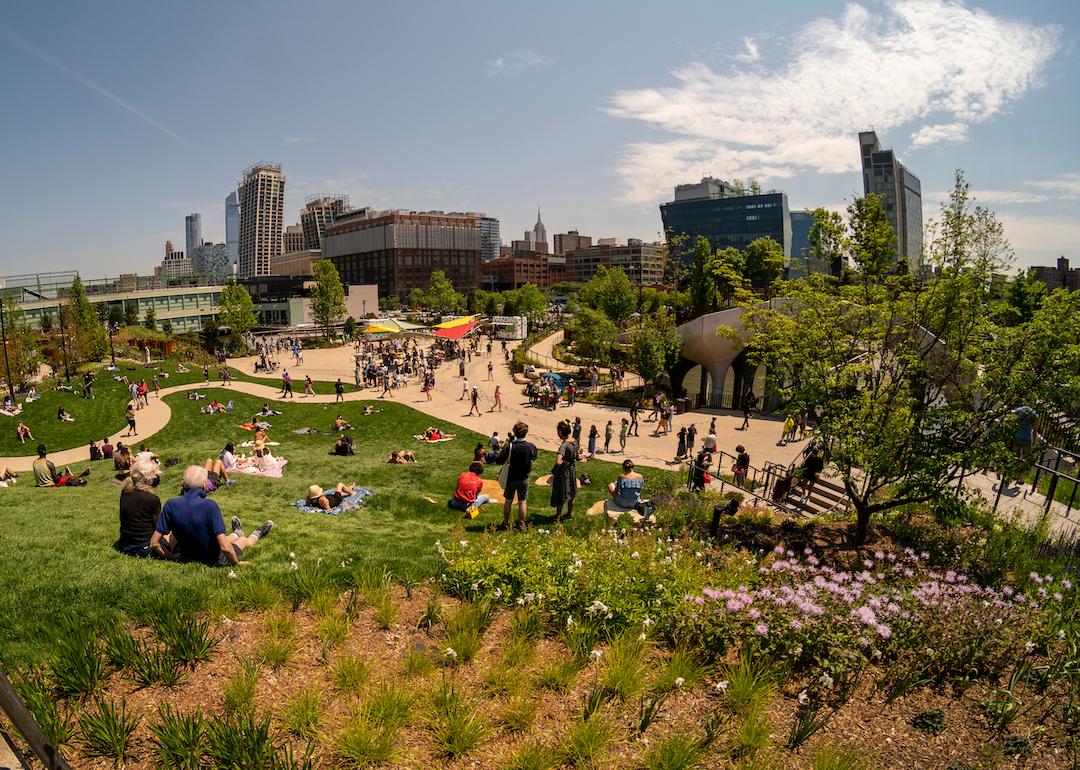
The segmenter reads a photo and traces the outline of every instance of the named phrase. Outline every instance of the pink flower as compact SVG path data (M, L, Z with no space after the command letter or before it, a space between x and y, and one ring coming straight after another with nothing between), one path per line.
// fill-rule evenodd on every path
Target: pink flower
M764 636L768 634L769 628L767 624L763 623L758 623L754 628L755 633L759 635Z

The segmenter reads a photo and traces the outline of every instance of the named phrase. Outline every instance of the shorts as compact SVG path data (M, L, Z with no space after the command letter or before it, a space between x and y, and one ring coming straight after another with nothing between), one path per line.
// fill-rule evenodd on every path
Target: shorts
M207 471L207 477L206 492L212 492L221 486L221 478L219 474L213 471Z
M529 486L529 480L526 478L518 480L508 480L504 492L504 499L508 502L513 502L516 493L518 501L523 502L527 501Z
M224 551L219 555L218 564L220 566L230 566L232 563ZM243 559L244 549L238 546L233 542L231 546L236 556L238 561Z
M127 420L128 425L131 430L135 430L135 420L132 418Z

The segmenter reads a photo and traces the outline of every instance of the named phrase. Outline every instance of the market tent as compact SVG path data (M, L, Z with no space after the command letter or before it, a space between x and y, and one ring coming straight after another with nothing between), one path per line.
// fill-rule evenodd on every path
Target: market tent
M480 317L477 315L471 315L443 322L434 326L433 329L452 329L464 325L470 325L474 326L479 322L475 320Z
M379 324L372 324L362 330L363 333L375 334L378 333L397 333L399 329L386 325Z
M456 340L460 339L480 325L480 321L467 321L466 323L444 328L435 327L433 334L436 336L447 339Z

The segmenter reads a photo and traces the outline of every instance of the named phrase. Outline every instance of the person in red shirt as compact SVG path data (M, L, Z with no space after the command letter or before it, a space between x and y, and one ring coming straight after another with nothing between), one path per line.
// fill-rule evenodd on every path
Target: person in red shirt
M475 517L477 509L490 501L490 497L482 492L483 482L481 478L485 465L481 462L472 462L466 472L462 473L459 477L454 495L449 499L448 506L465 513L471 518Z

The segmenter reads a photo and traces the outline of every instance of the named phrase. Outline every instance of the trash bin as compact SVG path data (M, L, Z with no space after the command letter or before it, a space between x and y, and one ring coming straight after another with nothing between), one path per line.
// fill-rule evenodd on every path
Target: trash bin
M686 397L675 399L676 411L679 414L685 414L688 410L688 399Z

